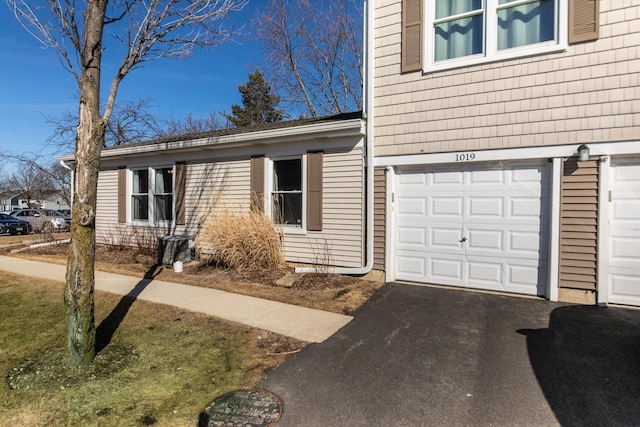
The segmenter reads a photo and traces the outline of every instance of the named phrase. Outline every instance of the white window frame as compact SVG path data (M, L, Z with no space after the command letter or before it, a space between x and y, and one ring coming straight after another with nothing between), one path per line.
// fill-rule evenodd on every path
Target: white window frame
M499 9L529 3L536 0L516 0L507 4L499 5L498 0L483 0L483 53L438 61L434 61L435 51L435 41L434 32L436 4L436 0L425 0L424 15L425 29L422 35L425 48L423 59L423 72L428 73L444 70L529 56L563 51L567 49L568 43L568 2L564 0L555 0L555 16L556 20L554 28L555 35L554 40L502 50L497 50L497 14ZM458 16L470 15L470 13L465 13Z
M290 160L301 159L302 195L301 225L279 224L273 223L280 229L287 234L307 234L306 226L307 206L307 157L305 153L300 155L294 155L271 157L268 158L267 166L265 172L265 195L266 202L265 211L269 217L273 219L273 183L274 162L285 160Z
M160 165L158 166L143 167L137 168L132 168L128 170L127 190L127 213L128 223L133 225L148 226L173 224L175 220L175 165ZM165 220L155 221L155 199L156 193L154 192L155 186L155 171L161 169L169 169L172 176L171 192L172 198L172 220ZM148 201L148 220L133 219L133 204L132 200L133 194L134 171L147 171L148 181L148 187L147 191Z

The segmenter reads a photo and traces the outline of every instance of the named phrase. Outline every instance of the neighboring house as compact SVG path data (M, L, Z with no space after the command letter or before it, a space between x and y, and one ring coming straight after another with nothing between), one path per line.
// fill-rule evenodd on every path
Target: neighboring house
M41 198L36 201L36 205L41 208L47 209L60 210L69 210L70 207L63 196L60 191L52 190L45 191L39 192Z
M16 209L20 209L32 207L58 210L62 209L67 210L70 208L62 196L59 191L49 190L37 191L37 193L41 198L28 200L20 196L25 196L25 192L6 192L0 193L0 211L6 212L10 212Z
M386 279L457 286L544 296L550 299L640 305L640 74L640 1L550 0L377 0L369 3L370 42L374 80L372 113L376 167L386 180L386 191L378 192L377 207L385 197L386 210L378 209L376 222L386 224L376 232L378 247L384 247Z
M120 234L142 229L156 231L160 235L195 235L208 215L226 211L249 212L252 198L263 201L253 207L264 210L284 231L284 247L286 260L295 263L359 268L364 262L364 168L363 161L365 130L361 112L314 119L306 119L165 138L144 143L103 150L98 182L96 221L96 234L99 241L108 242ZM70 155L64 161L74 161Z
M10 212L16 209L24 208L28 207L27 201L19 197L24 193L15 191L13 192L8 191L0 193L0 211L5 212Z

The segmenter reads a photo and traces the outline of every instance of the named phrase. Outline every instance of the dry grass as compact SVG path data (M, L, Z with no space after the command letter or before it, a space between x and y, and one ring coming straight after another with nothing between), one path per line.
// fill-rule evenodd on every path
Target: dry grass
M224 212L218 215L212 215L204 223L202 229L196 239L196 246L201 254L207 257L208 262L239 270L271 269L282 267L285 263L280 244L282 236L268 217L262 213L252 212L241 214L237 214L230 212Z
M61 363L64 327L63 283L29 278L0 272L0 355L0 372L6 380L0 387L0 426L36 426L81 425L120 426L156 425L161 426L194 426L199 414L214 397L232 389L254 386L268 371L282 362L286 356L282 354L298 349L305 344L287 338L174 308L97 292L96 297L96 322L98 326L98 339L106 345L97 357L109 358L107 363L98 364L91 370L80 372Z

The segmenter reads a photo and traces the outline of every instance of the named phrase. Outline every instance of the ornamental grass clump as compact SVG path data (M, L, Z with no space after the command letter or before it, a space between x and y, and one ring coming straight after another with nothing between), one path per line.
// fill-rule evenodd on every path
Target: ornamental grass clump
M281 246L281 234L270 219L262 213L251 212L243 214L225 212L218 215L212 215L204 223L196 239L196 246L202 258L210 264L215 264L239 270L250 270L280 268L284 266L285 262Z

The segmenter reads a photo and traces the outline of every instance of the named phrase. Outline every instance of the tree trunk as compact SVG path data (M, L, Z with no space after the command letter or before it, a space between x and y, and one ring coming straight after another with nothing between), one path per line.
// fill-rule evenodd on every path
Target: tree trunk
M85 14L85 39L81 55L82 72L78 82L80 91L79 114L76 142L75 182L73 183L74 203L72 210L71 233L66 275L65 302L67 314L66 337L66 355L67 363L73 366L88 365L94 361L96 353L96 330L94 316L94 302L95 220L97 185L101 149L104 143L105 124L100 115L100 84L101 44L106 4L106 0L89 0Z

